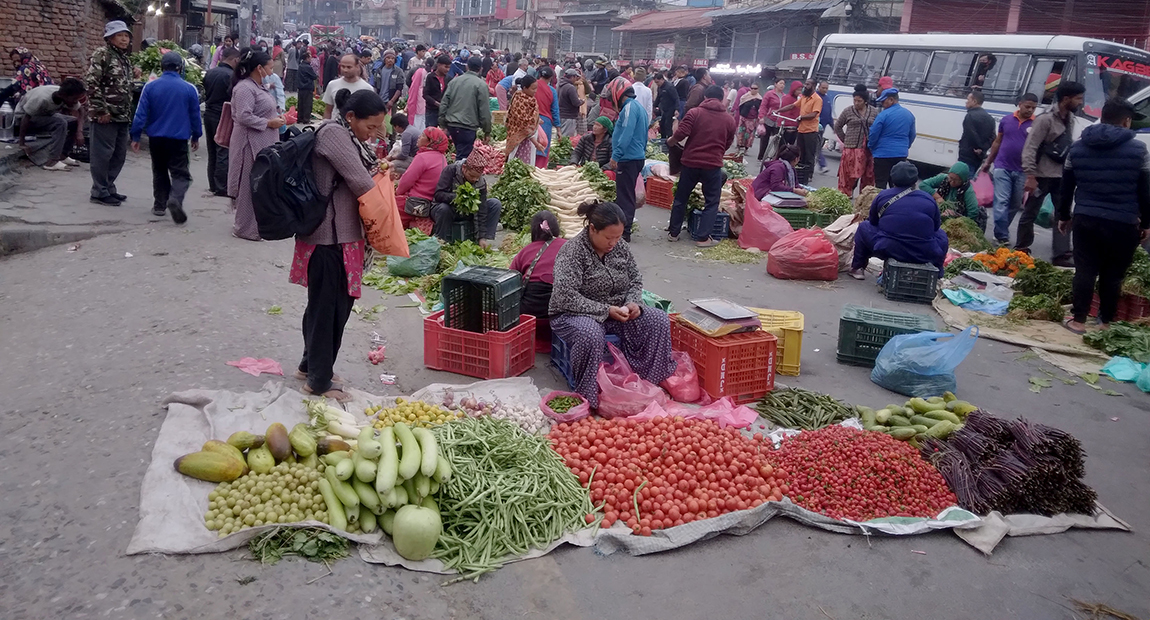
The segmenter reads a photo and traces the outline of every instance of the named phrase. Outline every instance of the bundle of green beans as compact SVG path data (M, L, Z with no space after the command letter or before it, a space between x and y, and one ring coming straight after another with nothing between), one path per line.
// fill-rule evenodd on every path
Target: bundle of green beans
M839 401L828 395L799 388L789 388L772 391L754 406L762 417L781 427L808 430L815 430L854 417L858 417L858 412L854 406Z
M462 579L474 578L499 568L506 562L535 548L543 548L568 532L586 527L585 516L593 512L589 494L550 446L546 438L525 434L513 423L484 416L458 420L432 428L442 456L450 463L454 475L441 487L437 498L443 524L443 532L431 557L440 559L447 568L458 570Z

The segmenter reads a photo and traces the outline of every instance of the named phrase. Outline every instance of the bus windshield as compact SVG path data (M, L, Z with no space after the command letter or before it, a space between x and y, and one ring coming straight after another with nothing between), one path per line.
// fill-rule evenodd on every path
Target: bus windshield
M1098 118L1105 100L1115 97L1128 98L1150 85L1150 54L1140 54L1132 50L1095 43L1087 44L1085 52L1085 69L1083 81L1087 89L1083 113L1092 118Z

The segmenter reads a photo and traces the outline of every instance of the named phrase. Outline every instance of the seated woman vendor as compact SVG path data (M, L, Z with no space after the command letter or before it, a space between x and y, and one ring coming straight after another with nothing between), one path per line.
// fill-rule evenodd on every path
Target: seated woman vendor
M862 281L869 258L892 259L909 263L935 265L942 273L944 260L948 247L948 237L941 228L941 217L937 204L930 194L917 189L918 171L914 165L904 161L895 165L890 174L891 188L884 190L877 195L871 206L868 219L860 223L856 231L854 252L850 275Z
M587 399L591 407L597 409L599 404L597 374L605 349L605 334L620 336L622 352L635 372L650 383L660 384L674 373L676 365L672 357L668 314L658 309L640 305L643 286L641 276L627 243L623 240L624 214L616 203L585 203L578 208L578 214L587 220L587 226L559 250L554 267L554 283L549 307L551 331L568 345L572 373L575 379L575 391Z
M924 180L919 184L919 188L928 194L932 194L937 204L941 205L945 202L951 203L946 210L941 211L943 220L964 216L976 221L984 229L987 218L979 207L977 196L970 183L970 171L968 165L962 162L956 162L948 172L939 174Z
M530 222L531 242L518 253L511 263L510 268L523 274L525 284L520 303L520 311L545 320L550 316L549 305L552 294L554 279L554 271L557 255L566 242L564 238L558 238L560 227L557 217L548 209L535 214Z
M449 139L446 133L438 127L428 127L420 134L416 143L417 151L405 172L400 177L396 191L396 196L406 196L405 214L415 217L429 217L436 185L443 170L447 165L445 155L449 146Z
M486 184L483 175L487 163L487 157L480 151L474 151L463 161L448 165L442 170L435 188L433 199L434 203L430 210L430 217L434 222L432 235L446 242L450 242L453 222L472 218L477 228L478 244L485 248L490 246L495 237L502 207L498 199L488 197ZM468 182L479 193L479 201L475 213L457 214L456 196L458 188Z
M756 198L762 200L769 192L791 192L805 196L808 192L804 189L797 186L794 166L799 162L800 154L798 147L794 145L786 145L779 151L778 158L765 164L762 170L752 183L752 188Z

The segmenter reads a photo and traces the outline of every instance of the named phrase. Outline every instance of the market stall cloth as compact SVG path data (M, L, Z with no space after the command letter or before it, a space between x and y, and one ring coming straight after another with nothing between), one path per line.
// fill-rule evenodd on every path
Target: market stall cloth
M1006 536L1022 536L1061 533L1071 528L1092 529L1111 529L1130 531L1130 526L1100 504L1096 504L1098 511L1094 516L1075 514L1061 514L1050 517L1028 514L1004 515L995 511L984 517L977 528L954 530L957 536L986 555L990 555L999 542Z
M140 519L125 554L156 553L190 554L219 552L241 547L260 533L283 525L273 524L247 529L222 538L205 527L203 514L207 511L208 495L217 484L193 479L176 471L172 464L178 457L199 450L208 439L226 440L233 432L265 428L272 423L279 422L290 428L298 423L307 421L303 394L288 388L281 382L268 381L259 392L236 393L224 390L189 390L173 394L164 401L168 411L155 442L151 462L145 473L140 494ZM380 540L382 534L352 534L334 529L317 521L306 521L297 525L325 528L357 543L374 544ZM364 400L371 395L358 391L356 398Z

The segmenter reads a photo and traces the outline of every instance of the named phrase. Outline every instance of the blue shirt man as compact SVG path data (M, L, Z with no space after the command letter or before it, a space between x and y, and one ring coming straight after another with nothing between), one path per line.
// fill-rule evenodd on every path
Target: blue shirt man
M907 159L910 147L916 136L915 119L913 113L899 105L899 91L894 88L888 88L882 92L876 101L883 107L871 127L867 144L873 154L876 186L883 190L888 186L891 170L896 163Z

